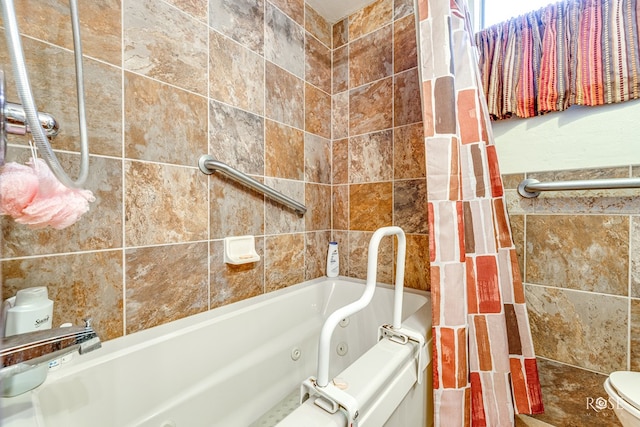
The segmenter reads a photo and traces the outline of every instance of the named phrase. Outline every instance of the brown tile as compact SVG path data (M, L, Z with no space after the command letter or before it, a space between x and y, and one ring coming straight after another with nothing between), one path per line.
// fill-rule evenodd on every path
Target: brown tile
M266 176L299 180L304 179L304 133L300 130L272 121L266 119L265 124L265 172Z
M176 13L173 7L163 2L146 1L127 1L123 3L123 53L123 66L127 70L160 80L203 95L207 94L206 73L201 72L207 68L207 28L205 24L185 14Z
M305 246L306 250L305 255L305 280L311 280L326 275L326 267L328 244L331 238L331 231L318 231L320 232L305 233Z
M394 126L401 126L414 123L419 123L422 119L422 110L420 98L420 88L418 71L417 68L396 75L394 78Z
M107 0L99 2L84 2L79 4L80 30L82 36L83 54L92 57L117 65L121 65L121 0ZM71 50L73 49L73 39L71 27L70 10L67 4L57 1L46 4L32 0L19 2L16 12L19 27L22 34ZM43 22L55 23L55 25L42 25Z
M402 179L421 178L426 177L426 166L425 147L423 129L422 123L416 123L411 125L394 128L394 143L393 147L394 153L394 179Z
M411 288L429 291L430 288L429 236L425 234L406 234L406 241L407 247L406 251L405 276L404 286Z
M607 374L614 371L626 369L627 361L628 323L628 302L626 298L550 287L526 285L526 300L535 351L538 356Z
M263 235L265 227L264 208L264 199L263 195L229 179L219 174L212 174L210 180L211 193L210 198L210 223L209 234L211 239L220 239L225 237L245 235Z
M215 30L227 36L253 51L259 54L263 54L264 40L264 0L218 0L209 2L209 25ZM212 68L212 70L218 70L218 68Z
M303 232L305 225L305 216L300 216L292 210L277 202L267 199L266 198L265 221L265 233L269 234L292 233ZM266 178L265 184L279 192L301 203L305 204L305 182L270 178Z
M208 0L167 0L167 3L171 4L190 15L204 22L207 22L207 16Z
M335 139L346 138L349 134L349 92L346 91L332 96L332 137Z
M197 153L207 154L208 144L207 126L202 126L203 119L207 116L207 102L205 98L193 94L158 82L145 77L126 72L124 89L125 107L125 154L127 158L193 166Z
M415 23L415 18L412 14L399 20L394 23L394 73L398 73L413 68L417 66L416 24Z
M327 138L331 138L331 96L328 94L306 83L305 96L305 131Z
M93 250L114 249L122 246L122 217L123 201L122 178L122 162L117 159L90 156L89 173L84 188L92 191L97 200L89 205L90 210L81 217L78 222L62 230L56 230L50 227L42 229L31 229L15 222L9 217L4 215L0 217L0 223L2 227L1 252L5 258ZM80 161L79 156L60 153L56 154L64 170L68 172L73 179L77 177ZM8 152L7 161L26 162L31 155L28 149L11 148Z
M269 292L303 282L305 273L304 266L305 245L304 234L284 234L265 237L265 292Z
M215 31L210 31L209 60L210 71L209 78L209 96L213 99L258 114L264 114L264 86L263 81L264 71L264 59L259 55L243 47Z
M300 25L304 25L304 16L305 2L302 0L268 0L277 7L298 24Z
M392 26L386 26L357 40L349 44L349 88L355 88L367 83L387 77L393 74L392 37Z
M305 204L308 210L305 215L305 227L306 231L331 230L331 186L320 184L307 183L305 186Z
M210 305L211 309L249 298L264 293L264 238L255 238L255 245L256 251L261 258L261 261L238 265L228 264L224 263L224 241L219 241L210 242L211 253L210 264Z
M332 89L334 94L335 94L348 90L349 64L349 46L346 46L336 49L332 53L332 70L333 76Z
M334 185L332 191L333 192L332 199L332 230L349 230L349 185Z
M304 82L292 74L281 68L269 62L266 63L265 113L266 117L300 129L304 129Z
M361 279L367 279L368 246L373 233L371 232L349 231L349 276ZM378 260L379 260L376 277L376 281L389 284L393 283L393 267L395 259L394 250L394 240L390 237L386 237L381 240L378 250Z
M331 47L332 35L332 26L317 12L307 4L305 2L305 29L321 42L327 47Z
M257 115L214 101L210 101L209 120L209 152L213 154L214 158L246 174L264 175L264 119Z
M127 246L136 246L202 240L207 238L207 176L197 169L167 165L125 161L125 233Z
M631 307L630 326L631 324L630 333L630 356L631 364L630 369L634 371L640 371L640 299L631 299L630 302Z
M385 131L357 136L349 139L349 183L360 183L382 181L391 181L393 172L393 153L392 130L385 130Z
M589 215L527 215L526 226L526 282L531 283L620 295L628 295L628 280L629 269L627 252L629 245L629 219L621 216Z
M305 66L305 48L304 44L305 32L303 28L278 9L267 2L266 6L265 21L265 59L274 63L300 78L304 78Z
M330 140L311 134L306 133L305 136L304 156L305 168L305 181L310 182L326 184L331 184L331 144Z
M392 185L389 181L388 183L353 184L349 185L349 218L350 230L373 231L384 226L392 225Z
M332 25L332 36L333 34L332 43L332 48L336 49L348 43L348 18L345 18Z
M410 14L415 21L414 12L414 2L411 0L394 0L394 20L397 20L406 16Z
M348 148L349 150L348 139L342 139L340 140L334 140L332 146L332 184L344 184L348 183L348 172L349 162L348 164L349 157Z
M305 81L313 85L327 93L331 94L332 88L332 53L330 49L313 37L306 37L305 48Z
M393 97L392 78L386 78L350 91L349 110L349 126L350 136L391 128L393 124Z
M379 28L392 22L393 16L393 0L378 0L349 16L349 27L348 32L349 41L352 41Z
M427 187L426 179L419 179L415 180L394 181L394 225L401 227L407 233L419 233L424 234L428 233L428 221L427 214L428 210L427 203Z
M121 249L112 251L90 252L4 261L0 264L2 271L2 289L3 299L14 295L18 290L35 286L47 286L49 299L54 300L53 326L67 322L77 325L84 325L83 319L89 317L93 320L92 324L103 342L123 335L122 296L123 270Z
M503 183L503 185L505 189L517 189L518 186L525 178L524 174L520 173L516 174L511 174L503 175L502 177Z
M608 397L602 385L606 379L606 375L602 375L555 362L550 360L538 359L538 368L542 389L545 414L536 415L535 419L548 423L554 426L580 427L587 426L620 426L613 410L608 408L598 411L594 403L597 398L607 399Z
M126 249L126 302L125 311L127 322L127 334L142 330L208 310L208 244L203 242L183 245L175 245L130 249Z

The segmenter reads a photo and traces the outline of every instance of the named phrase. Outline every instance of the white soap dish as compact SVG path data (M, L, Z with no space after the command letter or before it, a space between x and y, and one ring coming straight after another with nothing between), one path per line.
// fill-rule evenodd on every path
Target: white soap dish
M224 262L226 263L236 265L260 261L260 257L255 250L255 238L251 235L244 236L228 237L224 238Z

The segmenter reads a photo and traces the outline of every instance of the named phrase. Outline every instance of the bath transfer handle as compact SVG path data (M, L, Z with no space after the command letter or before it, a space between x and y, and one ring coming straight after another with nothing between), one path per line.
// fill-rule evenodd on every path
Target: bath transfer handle
M220 161L216 160L211 156L207 155L202 155L199 160L199 167L202 172L209 175L219 171L230 178L254 190L266 195L269 198L287 206L295 211L299 215L304 215L307 209L304 205L277 191L259 182L245 174Z
M341 320L358 312L367 306L371 301L375 292L376 284L378 250L381 239L386 236L396 235L398 239L398 250L397 259L394 302L393 329L400 329L402 321L402 304L404 275L406 251L406 239L403 230L398 226L381 227L374 233L369 243L368 254L367 277L365 290L360 299L333 312L326 320L321 330L318 349L318 368L316 384L320 387L326 387L329 382L329 365L330 343L333 332Z

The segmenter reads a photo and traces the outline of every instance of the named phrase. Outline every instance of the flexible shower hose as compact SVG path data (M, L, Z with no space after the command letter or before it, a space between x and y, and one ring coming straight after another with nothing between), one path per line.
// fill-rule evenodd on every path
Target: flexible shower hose
M78 15L77 0L70 0L76 71L76 78L80 135L81 155L80 170L77 180L73 181L63 169L51 147L40 123L27 72L13 0L2 0L2 10L9 55L11 59L19 97L25 112L26 120L40 154L60 182L70 188L77 188L82 187L88 175L89 154L86 127L86 119L84 101L83 73L82 64L82 55Z

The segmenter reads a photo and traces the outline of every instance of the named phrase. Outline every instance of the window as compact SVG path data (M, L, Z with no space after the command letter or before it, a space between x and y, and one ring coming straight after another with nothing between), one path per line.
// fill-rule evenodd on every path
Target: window
M485 28L512 18L543 7L555 2L552 0L529 0L525 1L503 0L471 0L475 3L480 3L479 13L479 21L481 24L478 28Z

